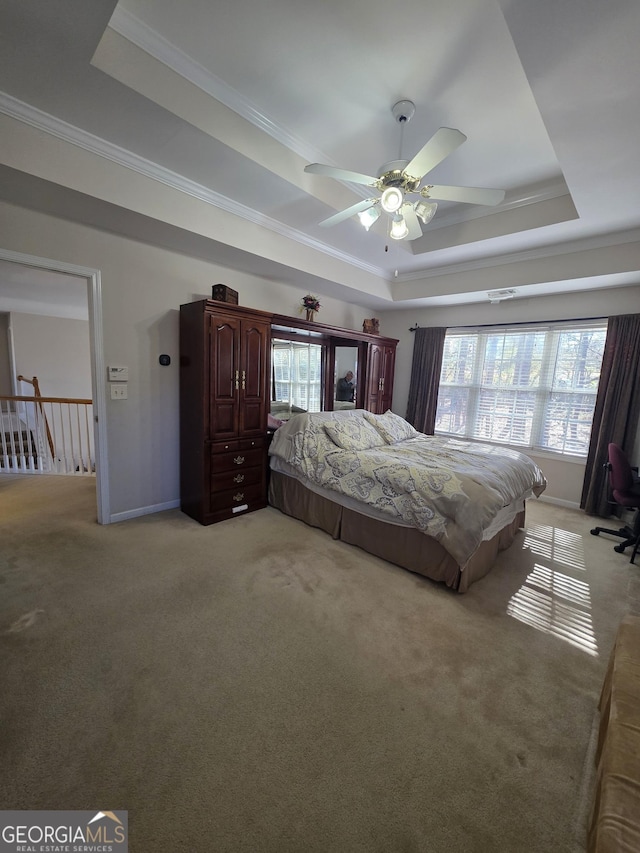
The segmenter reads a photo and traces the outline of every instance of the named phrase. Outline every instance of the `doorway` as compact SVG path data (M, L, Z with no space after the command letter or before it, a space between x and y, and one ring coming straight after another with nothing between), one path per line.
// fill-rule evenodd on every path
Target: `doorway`
M96 498L98 524L110 523L105 427L106 423L106 401L103 384L100 380L105 372L102 333L102 316L100 271L49 259L14 252L0 248L0 312L30 314L37 313L41 316L86 316L89 326L89 352L91 383L91 398L93 402L93 437L95 453ZM11 347L11 333L7 338Z

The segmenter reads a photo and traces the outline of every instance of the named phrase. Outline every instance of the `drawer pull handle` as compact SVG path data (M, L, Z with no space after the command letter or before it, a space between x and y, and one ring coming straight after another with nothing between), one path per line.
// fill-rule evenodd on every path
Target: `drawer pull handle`
M237 369L235 372L235 389L237 390L239 387L239 372Z
M246 387L246 371L243 370L242 373L242 389L244 390Z
M235 483L241 483L245 479L245 475L243 474L239 474L233 477L233 479Z
M244 463L245 461L245 457L241 456L237 456L233 460L235 464L240 465Z
M233 496L233 500L237 502L243 501L244 497L244 493L240 492Z

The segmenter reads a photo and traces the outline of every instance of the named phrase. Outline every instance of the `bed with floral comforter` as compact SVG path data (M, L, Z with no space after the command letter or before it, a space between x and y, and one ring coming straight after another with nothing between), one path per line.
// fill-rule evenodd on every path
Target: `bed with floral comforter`
M284 509L277 493L281 482L278 475L294 480L315 494L361 516L365 528L375 519L397 528L409 528L423 535L409 540L420 548L428 540L435 540L451 559L460 573L467 569L483 546L519 517L527 498L541 495L547 482L538 466L524 454L505 448L418 433L408 422L391 412L379 416L363 410L296 415L277 430L270 448L272 480L276 485L270 492L271 502ZM344 520L341 513L332 533L340 535ZM349 527L354 528L354 519L350 516ZM367 532L365 541L372 539Z

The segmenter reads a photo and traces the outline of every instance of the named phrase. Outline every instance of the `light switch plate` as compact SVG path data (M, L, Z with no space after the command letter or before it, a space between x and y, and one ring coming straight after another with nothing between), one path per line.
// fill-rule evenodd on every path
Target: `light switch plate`
M110 386L111 394L111 399L114 400L128 399L128 386L125 384L114 384Z

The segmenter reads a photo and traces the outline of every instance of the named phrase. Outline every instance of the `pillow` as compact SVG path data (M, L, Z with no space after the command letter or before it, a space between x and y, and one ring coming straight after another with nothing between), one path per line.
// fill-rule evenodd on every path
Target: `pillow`
M344 450L359 451L385 445L385 439L377 430L361 417L326 421L323 425L325 432L336 445Z
M374 414L365 410L364 416L368 422L374 426L380 433L388 444L394 444L404 440L413 438L421 435L414 427L401 417L388 410L383 414Z

